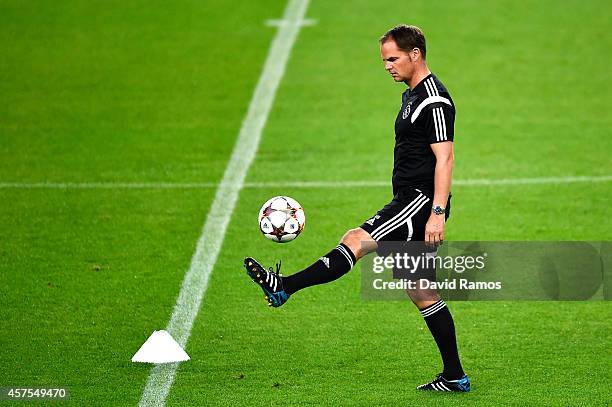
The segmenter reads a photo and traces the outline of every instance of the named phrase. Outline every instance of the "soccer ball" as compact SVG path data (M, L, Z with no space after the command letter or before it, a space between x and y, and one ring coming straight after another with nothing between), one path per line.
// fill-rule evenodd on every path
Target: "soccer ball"
M264 203L259 212L259 223L260 229L265 237L273 241L282 243L292 241L300 234L304 227L305 223L305 214L303 209L297 201L289 197L283 196L276 196Z

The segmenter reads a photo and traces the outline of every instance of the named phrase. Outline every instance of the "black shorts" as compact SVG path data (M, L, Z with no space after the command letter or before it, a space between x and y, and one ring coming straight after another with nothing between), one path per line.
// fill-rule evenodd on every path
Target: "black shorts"
M433 197L431 193L422 191L418 189L407 188L402 190L394 196L393 200L386 205L372 217L364 222L360 227L370 234L375 241L424 241L425 237L425 226L431 214L432 202ZM450 212L450 194L446 206L446 219L448 219Z

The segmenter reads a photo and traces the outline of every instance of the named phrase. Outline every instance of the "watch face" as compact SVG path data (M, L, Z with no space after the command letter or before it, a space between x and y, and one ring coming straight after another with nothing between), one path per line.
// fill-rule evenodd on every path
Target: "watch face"
M439 206L436 206L432 208L432 210L435 214L439 215L444 214L445 210L445 209Z

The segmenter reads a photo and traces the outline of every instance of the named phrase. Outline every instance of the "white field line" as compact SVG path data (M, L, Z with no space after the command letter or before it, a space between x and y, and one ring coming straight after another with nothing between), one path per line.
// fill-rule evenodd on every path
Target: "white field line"
M122 182L116 183L112 182L102 183L91 182L79 183L63 183L43 182L31 183L9 182L0 182L0 189L210 189L218 187L218 183L188 183L150 182L130 183ZM488 186L554 184L612 182L612 175L604 175L602 176L576 176L554 177L517 178L499 179L465 179L453 180L453 186ZM288 181L284 182L247 182L242 184L242 188L260 189L281 188L344 188L367 187L390 187L391 181Z
M486 186L509 185L548 184L558 184L584 182L605 182L612 181L612 175L607 175L603 176L577 176L555 177L522 178L496 179L462 179L452 181L452 186ZM305 181L258 183L245 183L245 188L341 188L364 187L391 187L391 180L386 181L319 181Z
M269 50L261 76L255 90L237 140L222 180L218 187L189 268L184 278L172 316L166 329L183 348L187 344L194 321L199 311L202 299L222 244L226 230L249 167L253 160L279 84L292 48L300 29L300 24L285 24L280 26ZM179 363L157 365L152 368L140 401L141 406L163 406L172 385ZM308 0L289 0L282 19L289 21L302 21L308 6Z
M318 21L313 19L306 19L299 21L292 21L275 19L271 19L266 21L266 26L273 27L279 27L283 25L288 25L286 24L292 25L299 24L303 26L311 26L316 25Z

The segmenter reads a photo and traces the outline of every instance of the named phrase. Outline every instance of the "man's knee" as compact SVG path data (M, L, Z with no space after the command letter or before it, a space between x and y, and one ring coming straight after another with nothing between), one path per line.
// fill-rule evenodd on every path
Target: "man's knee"
M439 293L434 289L407 289L407 293L412 301L417 307L419 309L425 308L430 305L435 303L440 300Z
M376 250L377 244L367 232L361 228L356 228L350 230L342 237L341 242L350 248L357 259L358 259L371 252Z

